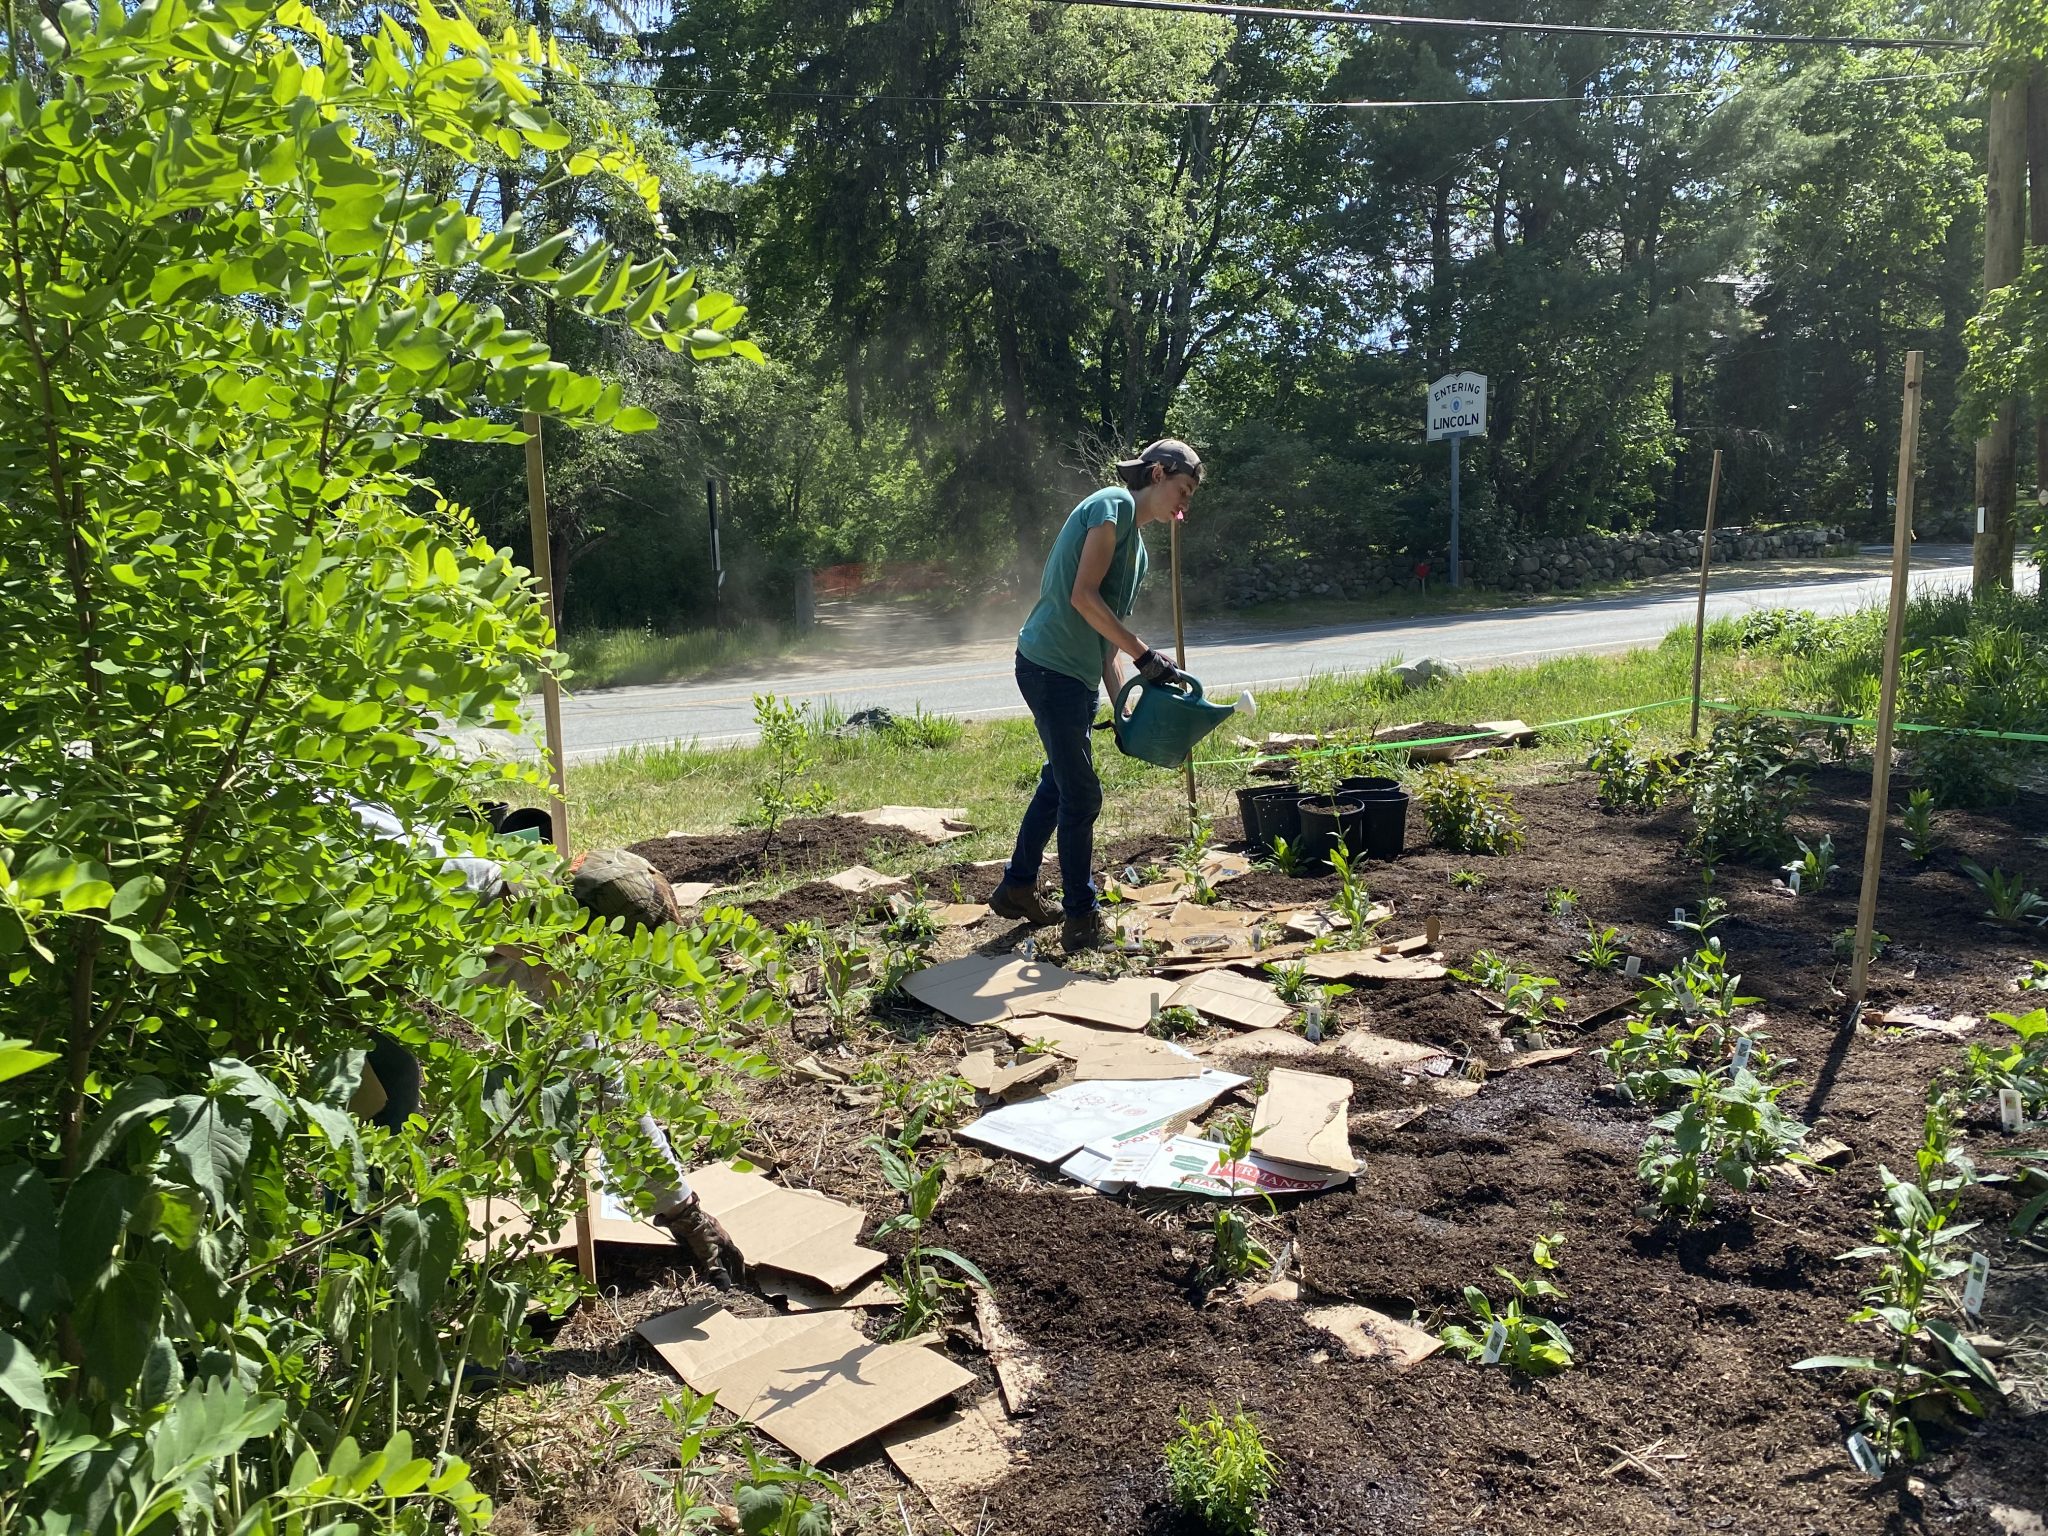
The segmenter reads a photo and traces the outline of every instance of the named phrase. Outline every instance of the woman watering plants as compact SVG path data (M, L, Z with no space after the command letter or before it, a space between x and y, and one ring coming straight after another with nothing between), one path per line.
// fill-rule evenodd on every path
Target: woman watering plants
M1062 942L1067 951L1100 946L1107 938L1093 875L1093 830L1103 799L1090 748L1099 682L1114 701L1125 677L1121 656L1131 656L1146 687L1186 688L1186 675L1127 627L1148 562L1140 530L1150 524L1182 519L1204 472L1199 456L1184 442L1162 438L1116 467L1123 486L1106 488L1081 501L1066 518L1046 561L1038 599L1019 635L1015 665L1018 686L1036 724L1047 760L1020 826L1015 849L989 905L998 915L1040 926L1056 918L1036 891L1046 846L1056 833L1064 914Z

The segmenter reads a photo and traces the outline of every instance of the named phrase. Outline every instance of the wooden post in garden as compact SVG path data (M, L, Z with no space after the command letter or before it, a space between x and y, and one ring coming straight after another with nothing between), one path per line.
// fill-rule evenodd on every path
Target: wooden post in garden
M526 413L522 422L527 436L525 448L533 571L544 608L559 645L559 613L553 581L541 419L537 413ZM561 723L559 682L551 671L542 675L546 746L550 757L552 793L550 808L556 850L565 860L571 852L566 805L566 772Z
M1888 821L1888 799L1897 687L1908 580L1917 439L1921 406L1923 353L1918 349L1907 352L1897 480L1892 574L1873 762L1871 795L1849 995L1851 1014L1859 1010L1865 997L1874 932L1876 902Z
M1712 458L1709 495L1707 501L1697 606L1692 677L1692 703L1690 736L1696 740L1699 732L1701 712L1705 615L1718 494L1721 476L1722 450L1716 447Z
M1171 583L1175 640L1176 666L1186 669L1180 556L1182 523L1176 518L1171 524L1170 544ZM1184 764L1186 805L1188 818L1191 825L1197 812L1197 791L1193 760L1191 751Z

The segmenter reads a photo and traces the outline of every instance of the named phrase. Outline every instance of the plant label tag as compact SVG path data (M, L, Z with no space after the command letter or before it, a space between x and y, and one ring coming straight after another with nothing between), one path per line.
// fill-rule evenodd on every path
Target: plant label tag
M1796 867L1792 867L1788 872L1788 885L1794 895L1800 894L1802 886L1802 871Z
M1672 924L1677 925L1683 925L1687 919L1687 910L1683 907L1678 907L1673 910Z
M1321 1002L1312 1002L1306 1005L1304 1017L1304 1036L1310 1043L1320 1043L1323 1038L1323 1011Z
M1885 1471L1885 1463L1864 1431L1856 1430L1847 1437L1846 1444L1853 1463L1861 1471L1871 1478L1881 1478Z
M2017 1088L2007 1087L1999 1091L1998 1100L2001 1128L2008 1132L2016 1132L2021 1129L2024 1119L2022 1095Z
M1973 1318L1979 1313L1983 1303L1990 1267L1989 1257L1981 1252L1973 1252L1970 1257L1962 1301L1963 1310Z
M1018 952L1026 963L1036 961L1036 943L1035 938L1028 936L1019 945Z
M1641 956L1631 954L1627 958L1623 968L1623 973L1626 978L1635 979L1640 976L1641 966Z
M1482 1357L1482 1364L1491 1365L1498 1363L1506 1347L1507 1333L1504 1323L1496 1319L1489 1328Z
M1139 885L1139 878L1134 866L1126 865L1122 873L1122 883L1127 886L1135 888Z
M1156 1025L1159 1021L1161 1009L1161 995L1157 992L1150 994L1149 1023Z
M1736 1038L1731 1061L1731 1075L1739 1075L1748 1071L1753 1047L1753 1038L1747 1035L1741 1035Z

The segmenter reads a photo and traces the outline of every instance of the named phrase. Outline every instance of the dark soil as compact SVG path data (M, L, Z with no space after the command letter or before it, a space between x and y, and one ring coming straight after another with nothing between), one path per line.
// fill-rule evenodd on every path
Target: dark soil
M1454 723L1439 721L1425 721L1376 732L1373 739L1378 742L1436 741L1441 739L1477 735L1476 728L1472 723Z
M986 1529L1018 1536L1177 1532L1159 1465L1179 1412L1242 1405L1257 1417L1284 1470L1260 1517L1270 1536L1347 1533L1795 1533L1996 1532L1988 1504L2048 1508L2048 1439L2019 1404L1968 1430L1936 1430L1915 1474L1873 1483L1854 1472L1842 1445L1858 1384L1838 1373L1791 1371L1802 1356L1868 1349L1876 1336L1846 1322L1874 1268L1835 1257L1872 1237L1878 1166L1910 1167L1927 1083L1962 1057L1956 1043L1844 1034L1834 936L1854 921L1868 777L1823 769L1794 828L1809 841L1831 833L1842 869L1826 892L1790 900L1771 892L1774 870L1722 865L1712 887L1731 907L1719 933L1796 1085L1782 1102L1852 1150L1843 1167L1726 1200L1717 1220L1678 1230L1646 1215L1635 1167L1649 1112L1620 1105L1604 1085L1595 1050L1613 1027L1589 1031L1582 1053L1560 1064L1492 1074L1479 1094L1459 1101L1339 1056L1305 1064L1354 1080L1352 1138L1363 1165L1355 1186L1288 1205L1262 1222L1268 1247L1295 1245L1303 1302L1196 1305L1189 1287L1207 1252L1206 1207L1166 1209L1092 1195L1002 1158L948 1193L935 1235L989 1273L1006 1320L1040 1352L1052 1376L1041 1411L1022 1422L1029 1460L991 1495ZM1515 790L1529 845L1510 858L1437 852L1417 814L1403 859L1364 867L1373 895L1396 905L1399 934L1438 914L1453 965L1486 947L1562 984L1575 1019L1628 998L1630 985L1577 963L1587 921L1614 927L1649 972L1669 965L1693 942L1669 924L1673 908L1700 905L1700 867L1681 855L1688 819L1679 809L1639 818L1603 813L1585 779ZM2048 939L1986 922L1965 859L2048 883L2048 855L2027 840L2048 827L2048 798L2007 809L1940 816L1946 846L1923 868L1889 846L1878 920L1893 946L1873 967L1872 999L1984 1014L2017 1005L2010 984ZM1408 1372L1357 1360L1303 1319L1304 1307L1350 1300L1436 1327L1475 1284L1502 1299L1496 1264L1527 1274L1532 1239L1562 1232L1559 1319L1577 1348L1576 1368L1535 1383L1440 1354ZM857 1144L877 1111L848 1090L790 1075L758 1091L755 1135L787 1177L886 1213L897 1206ZM1336 1021L1501 1060L1490 1012L1450 978L1360 990L1335 1005ZM817 1019L798 1019L796 1045L846 1073L879 1054L899 1082L949 1070L965 1032L908 1006L853 1048L832 1045ZM2040 1342L2038 1256L2006 1234L2014 1196L1990 1186L1972 1195L1995 1270L1983 1328ZM1263 874L1218 888L1223 901L1313 900L1332 884ZM843 895L805 886L760 911L844 920ZM941 937L939 955L1014 943L1014 926L990 923ZM1986 1123L1971 1127L1979 1163L2007 1142ZM1576 915L1545 915L1545 892L1574 890ZM1398 1131L1376 1111L1428 1106ZM997 871L964 871L971 899ZM1482 874L1477 891L1452 887L1458 869Z
M853 817L830 816L790 819L777 828L772 837L759 830L717 834L669 836L632 844L629 850L644 857L671 882L700 881L729 884L821 870L830 873L893 852L924 846L919 839L897 830L879 828Z

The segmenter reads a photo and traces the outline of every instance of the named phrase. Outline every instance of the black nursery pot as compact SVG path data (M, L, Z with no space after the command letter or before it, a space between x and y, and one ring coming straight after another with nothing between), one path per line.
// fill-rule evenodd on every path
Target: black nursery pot
M1341 841L1349 851L1356 851L1352 840L1359 832L1363 801L1307 796L1298 801L1302 846L1307 867L1313 869L1328 868L1330 850ZM1353 836L1345 836L1348 829Z
M1360 803L1360 845L1365 856L1376 859L1391 860L1399 858L1404 850L1407 815L1411 797L1398 791L1390 796L1364 798Z
M1399 783L1395 778L1379 776L1352 776L1338 782L1337 794L1344 799L1373 799L1394 797L1401 794Z
M1258 785L1237 790L1237 796L1248 845L1259 855L1271 855L1276 838L1285 838L1292 847L1299 841L1301 830L1297 808L1299 793L1294 787L1286 785Z

